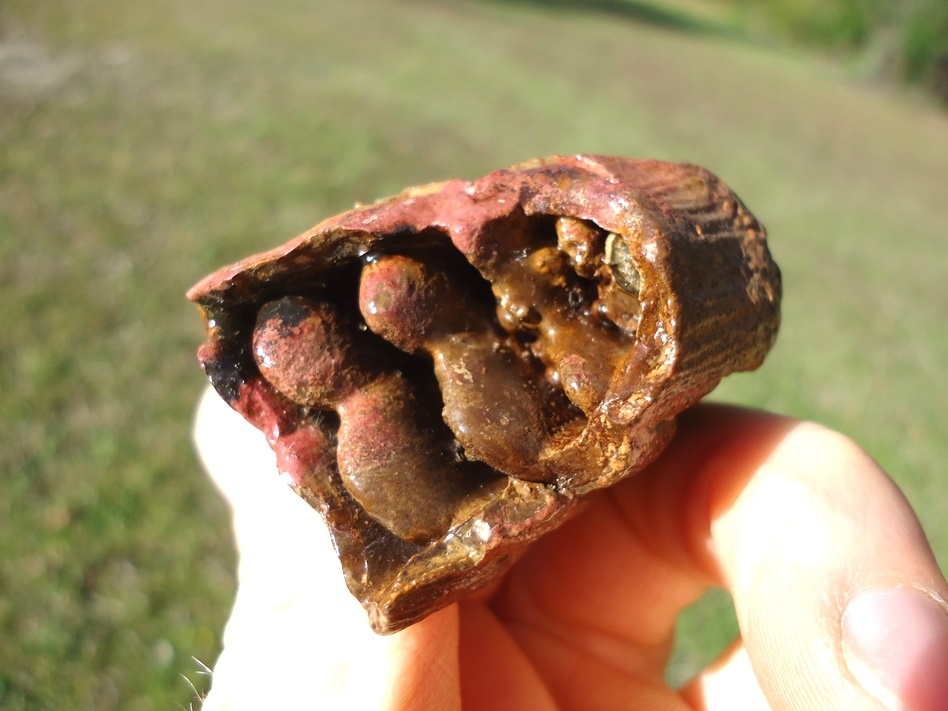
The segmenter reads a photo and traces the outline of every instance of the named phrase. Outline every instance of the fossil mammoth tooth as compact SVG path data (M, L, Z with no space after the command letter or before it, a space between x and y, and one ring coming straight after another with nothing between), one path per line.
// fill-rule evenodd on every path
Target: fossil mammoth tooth
M350 591L364 604L374 630L384 634L407 626L502 574L521 549L571 516L584 494L632 475L657 457L674 433L676 415L706 395L727 373L759 367L774 340L779 325L780 273L769 254L763 228L727 186L709 172L694 165L584 155L533 160L471 182L456 180L408 189L398 195L333 217L275 250L246 258L205 278L188 293L204 314L208 333L198 355L213 386L227 402L265 433L293 487L327 520Z

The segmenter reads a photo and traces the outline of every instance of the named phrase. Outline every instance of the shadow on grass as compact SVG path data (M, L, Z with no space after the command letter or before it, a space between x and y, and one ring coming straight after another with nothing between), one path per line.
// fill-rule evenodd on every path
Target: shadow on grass
M694 16L684 11L641 0L488 0L500 4L527 4L547 8L553 11L592 12L611 15L618 18L665 29L687 33L740 39L744 36L735 28L726 24Z

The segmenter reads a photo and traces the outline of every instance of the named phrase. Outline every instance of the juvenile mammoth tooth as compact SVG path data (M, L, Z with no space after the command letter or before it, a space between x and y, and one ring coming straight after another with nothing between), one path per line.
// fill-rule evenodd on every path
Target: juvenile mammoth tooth
M214 387L231 405L264 432L296 490L322 514L332 535L350 591L362 602L376 631L384 634L406 627L500 575L524 547L571 516L583 495L634 473L656 458L673 435L676 415L708 393L725 374L758 367L774 341L779 322L780 276L766 246L764 230L727 186L704 169L690 165L583 155L535 160L470 182L454 181L418 187L327 220L280 248L244 260L208 276L188 293L206 317L207 337L198 355Z

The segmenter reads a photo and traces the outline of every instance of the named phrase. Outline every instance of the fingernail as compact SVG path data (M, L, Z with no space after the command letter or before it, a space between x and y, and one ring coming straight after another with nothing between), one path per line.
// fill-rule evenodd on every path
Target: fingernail
M853 676L891 711L948 711L948 608L934 597L913 587L867 589L858 593L849 601L842 618L844 656Z

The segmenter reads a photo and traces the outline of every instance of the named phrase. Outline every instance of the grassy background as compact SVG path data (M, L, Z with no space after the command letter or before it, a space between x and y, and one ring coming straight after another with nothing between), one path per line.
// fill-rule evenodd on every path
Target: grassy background
M205 688L195 658L212 664L233 592L233 556L226 512L197 465L188 436L192 408L203 381L193 353L203 334L200 319L182 293L204 273L248 253L277 245L331 213L419 182L481 173L536 155L590 151L698 162L721 174L766 224L785 277L785 320L777 348L760 372L729 379L715 396L820 420L856 438L896 477L919 512L943 566L948 562L948 437L946 252L948 140L947 116L917 99L851 85L838 67L786 50L775 52L720 31L685 1L667 4L446 0L316 2L58 0L3 0L0 17L0 382L0 708L186 708L195 696L182 676ZM679 679L722 645L733 629L725 595L714 595L685 619L672 675Z
M941 0L724 0L723 4L738 14L731 18L746 29L831 51L862 63L864 74L878 78L896 79L925 87L944 102L948 102L948 4Z

